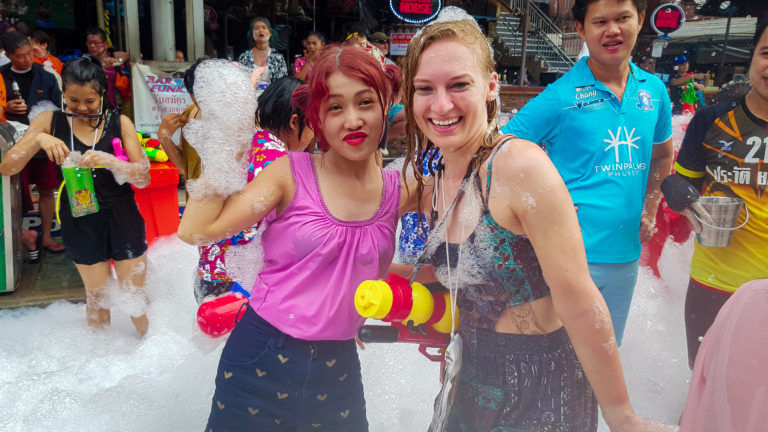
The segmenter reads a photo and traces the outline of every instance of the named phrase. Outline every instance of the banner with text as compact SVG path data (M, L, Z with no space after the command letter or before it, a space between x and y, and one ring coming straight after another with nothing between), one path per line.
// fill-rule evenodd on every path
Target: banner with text
M134 122L137 130L146 132L155 137L163 116L170 113L180 113L193 102L183 83L183 70L170 73L159 71L144 64L134 64L132 68L132 78L133 100Z
M406 55L407 49L409 44L411 40L414 35L413 33L392 33L391 36L390 51L390 55L395 56L402 56Z

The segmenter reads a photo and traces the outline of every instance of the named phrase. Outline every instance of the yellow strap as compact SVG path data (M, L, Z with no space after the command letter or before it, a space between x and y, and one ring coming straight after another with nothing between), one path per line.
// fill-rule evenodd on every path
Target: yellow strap
M61 197L63 189L65 185L65 181L62 181L62 182L59 188L55 208L55 213L57 222L61 225L61 221L59 216L60 204Z

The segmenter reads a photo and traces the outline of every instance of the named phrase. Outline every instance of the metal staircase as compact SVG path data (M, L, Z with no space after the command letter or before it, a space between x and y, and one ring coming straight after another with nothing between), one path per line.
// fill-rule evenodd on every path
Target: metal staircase
M563 33L536 5L531 5L529 15L529 23L526 53L534 56L546 65L550 71L567 72L575 62L562 50ZM502 10L497 22L496 30L499 40L506 49L509 55L516 56L521 56L522 40L521 22L526 0L505 0L510 8L517 15L512 15Z

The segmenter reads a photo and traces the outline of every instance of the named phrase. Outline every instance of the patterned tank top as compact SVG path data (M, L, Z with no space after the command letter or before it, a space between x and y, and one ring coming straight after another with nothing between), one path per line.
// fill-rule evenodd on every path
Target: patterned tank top
M495 221L488 208L488 198L490 190L493 158L504 144L500 144L489 158L487 180L484 196L480 179L476 174L469 175L462 184L463 194L478 193L482 206L482 212L473 231L462 244L448 243L449 251L447 255L445 239L434 238L434 247L427 246L426 260L434 266L439 279L447 288L452 283L458 285L457 302L461 324L460 333L472 329L493 329L496 322L507 308L531 302L550 295L550 291L545 281L531 242L526 236L516 234L504 228ZM441 230L440 223L435 226L436 214L432 213L432 233L438 234ZM451 280L446 279L450 262ZM441 223L449 218L447 214Z

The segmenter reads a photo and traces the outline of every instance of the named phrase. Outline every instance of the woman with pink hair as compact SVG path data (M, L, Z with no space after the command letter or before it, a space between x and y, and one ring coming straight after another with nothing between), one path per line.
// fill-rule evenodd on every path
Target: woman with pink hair
M217 374L215 392L206 430L307 430L364 431L368 429L362 380L355 339L364 319L355 311L353 297L357 285L365 280L385 277L394 254L394 237L399 211L401 190L397 171L383 171L376 163L377 146L386 136L387 109L400 87L400 72L396 67L382 66L368 52L352 46L334 46L324 51L316 62L309 80L293 92L293 103L305 113L307 125L315 132L322 154L292 153L271 163L241 191L228 196L190 197L178 233L188 243L202 243L218 240L264 220L267 227L261 236L265 263L254 284L248 308L224 347Z

